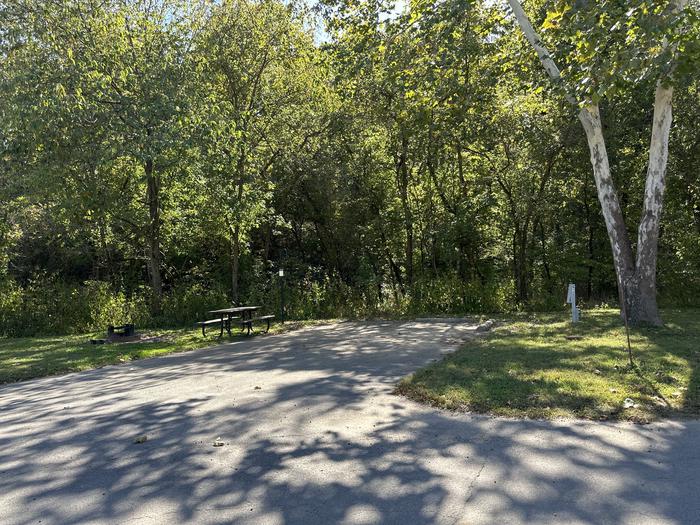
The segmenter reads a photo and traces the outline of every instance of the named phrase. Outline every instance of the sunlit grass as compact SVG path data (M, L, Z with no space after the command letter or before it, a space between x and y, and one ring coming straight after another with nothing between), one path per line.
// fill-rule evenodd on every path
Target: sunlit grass
M628 363L624 327L616 310L587 310L580 325L572 326L565 315L533 315L526 319L504 324L485 339L475 340L441 361L425 368L402 381L396 391L412 398L446 408L519 417L547 418L570 417L648 421L661 417L699 416L700 412L700 312L696 310L668 310L663 312L666 327L633 329L631 339L636 364L631 368ZM631 399L635 406L625 408L625 399ZM581 339L566 339L567 335L581 336Z
M247 337L236 332L230 338L225 336L219 340L217 330L212 329L203 338L200 329L149 330L141 333L148 336L157 336L162 340L155 342L116 343L96 345L90 344L90 339L103 338L105 334L88 334L72 336L58 336L0 339L0 383L4 383L74 371L90 369L112 364L212 346L231 340L242 339ZM275 323L271 326L270 334L285 332L312 323L308 321L297 322Z

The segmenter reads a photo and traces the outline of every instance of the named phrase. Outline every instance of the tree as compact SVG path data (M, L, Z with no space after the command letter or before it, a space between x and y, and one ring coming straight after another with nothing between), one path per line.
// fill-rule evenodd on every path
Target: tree
M560 2L558 11L548 14L547 23L553 27L568 18L576 28L577 51L572 53L574 63L578 62L589 76L571 76L579 82L571 87L567 86L553 57L532 25L520 2L516 0L508 1L524 35L536 52L548 76L558 86L562 86L567 100L579 108L578 117L586 133L597 190L612 250L623 312L632 324L648 323L662 325L656 299L656 272L660 221L666 184L665 179L672 114L673 86L677 47L674 39L679 17L685 5L685 0L672 0L663 9L644 1L635 2L632 8L608 5L607 1L594 8L585 3ZM619 85L619 76L631 74L635 69L644 76L652 71L657 74L652 130L642 216L639 225L635 257L610 169L598 100L608 91ZM629 66L633 58L641 62L640 56L653 50L652 39L662 37L664 44L650 54L656 60L645 63L647 71ZM631 50L625 50L615 34L624 24L627 29L626 34ZM603 38L608 29L613 34L610 38Z
M32 165L42 176L49 170L57 172L53 181L60 187L67 171L80 180L94 172L85 193L121 186L122 194L125 189L143 191L145 216L130 222L144 244L154 312L159 312L163 293L162 262L163 185L165 176L171 174L186 141L183 115L187 114L187 78L192 39L197 34L198 6L176 0L155 1L127 0L56 2L32 2L13 0L5 4L2 16L13 21L17 31L9 35L17 42L11 48L12 60L23 63L9 83L17 101L16 107L26 113L25 133L21 140L37 157ZM126 172L122 185L114 184L117 165Z
M117 303L138 314L139 322L187 322L226 300L276 304L273 266L282 263L290 278L289 300L296 315L375 315L383 313L470 312L560 308L564 284L577 282L590 302L610 302L619 291L630 302L644 303L655 273L638 261L657 260L659 302L695 305L700 288L700 204L697 78L690 74L700 51L698 10L672 10L666 0L527 0L526 8L542 37L533 31L545 64L559 81L550 82L511 14L496 3L465 0L412 0L397 6L389 0L324 0L330 22L325 33L316 33L304 3L263 0L0 0L0 220L0 278L10 299L0 303L3 326L24 327L20 312L55 308L50 297L83 297L82 312L98 312ZM654 132L656 159L664 160L664 136L669 136L668 184L650 188L645 213L645 179L665 182L661 163L649 163L648 135L655 92L673 91L674 129L659 108ZM54 329L89 325L61 315L43 316ZM581 114L590 140L581 132L572 107ZM664 194L662 233L658 242L660 201ZM625 225L641 225L634 239ZM606 214L598 212L599 186ZM589 176L592 150L596 177ZM647 317L653 307L636 309Z
M266 215L272 186L271 172L276 163L283 162L286 156L306 147L312 137L319 134L326 124L327 116L313 108L325 109L325 77L312 40L290 8L275 0L227 0L216 6L199 43L199 63L202 70L201 79L206 92L199 126L204 135L202 143L210 196L217 201L229 242L230 252L230 287L232 300L238 303L240 264L244 241Z

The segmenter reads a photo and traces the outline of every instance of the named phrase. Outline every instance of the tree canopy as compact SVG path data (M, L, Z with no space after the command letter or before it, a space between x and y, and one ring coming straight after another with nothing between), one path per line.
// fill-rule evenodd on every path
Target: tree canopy
M0 333L80 330L127 317L143 323L189 323L209 307L232 301L278 305L277 269L285 268L291 314L299 317L481 312L560 308L569 282L578 284L580 297L593 304L619 302L618 288L634 296L632 282L659 285L649 293L662 304L696 304L700 285L700 175L699 9L696 1L531 1L415 0L400 4L378 0L326 0L316 5L275 0L0 0L0 311ZM643 261L619 262L614 239L626 239L628 253L648 253L641 231L652 232L657 231L658 253L650 270ZM653 131L663 115L658 96L671 92L674 120L656 157ZM663 213L651 214L649 179L663 181ZM608 171L590 160L604 145ZM614 232L605 204L615 195ZM529 23L536 40L524 38L523 19ZM596 117L581 128L581 114Z

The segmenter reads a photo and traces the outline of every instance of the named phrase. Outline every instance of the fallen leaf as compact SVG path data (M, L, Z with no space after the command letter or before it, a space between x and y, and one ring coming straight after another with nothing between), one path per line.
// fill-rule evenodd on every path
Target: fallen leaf
M148 438L148 436L144 434L144 435L139 436L134 440L134 444L140 444L146 442Z

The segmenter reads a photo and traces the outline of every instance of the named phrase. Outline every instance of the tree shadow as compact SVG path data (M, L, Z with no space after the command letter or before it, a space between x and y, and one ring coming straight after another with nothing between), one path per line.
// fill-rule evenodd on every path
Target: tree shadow
M688 313L674 312L670 317L673 321L663 328L643 328L634 330L632 336L635 364L630 367L621 341L623 329L616 317L608 314L593 316L574 328L553 321L544 325L542 320L522 330L522 323L483 342L467 346L434 366L421 370L400 385L399 391L419 400L435 403L439 406L480 412L547 417L558 414L596 419L626 419L646 421L661 417L682 417L700 414L697 389L697 373L700 356L696 346L700 338L700 324L694 319L686 319ZM635 408L629 411L624 409L626 397L633 397ZM577 332L581 339L567 340L564 336L571 331Z
M439 358L448 340L470 335L450 327L416 323L346 324L230 344L217 348L0 387L0 521L7 524L121 522L138 519L148 522L191 523L386 523L390 524L560 522L568 521L594 523L648 522L691 523L700 514L697 446L698 424L691 422L644 426L495 419L439 412L390 395L395 380L429 360ZM149 439L137 445L133 440L144 433ZM226 445L214 448L213 441L219 437Z

